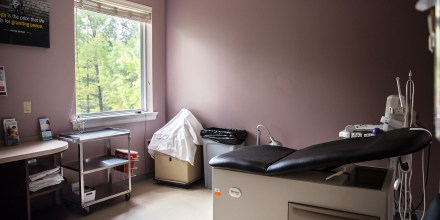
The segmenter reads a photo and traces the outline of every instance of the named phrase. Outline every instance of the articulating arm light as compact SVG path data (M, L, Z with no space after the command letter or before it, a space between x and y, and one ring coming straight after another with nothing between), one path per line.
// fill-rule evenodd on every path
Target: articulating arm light
M265 129L269 136L270 142L269 140L269 145L274 146L282 146L281 142L278 141L273 138L270 133L268 129L263 125L257 125L256 136L256 145L260 145L260 136L261 132L260 131L260 127L263 127Z

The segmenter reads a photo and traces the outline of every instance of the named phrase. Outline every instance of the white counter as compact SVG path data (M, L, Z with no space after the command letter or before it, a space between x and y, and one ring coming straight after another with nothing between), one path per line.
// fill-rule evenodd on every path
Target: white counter
M54 154L62 152L68 148L68 143L64 141L56 140L51 140L47 141L34 141L24 142L19 145L13 146L0 146L0 164L21 160L23 160L37 157Z

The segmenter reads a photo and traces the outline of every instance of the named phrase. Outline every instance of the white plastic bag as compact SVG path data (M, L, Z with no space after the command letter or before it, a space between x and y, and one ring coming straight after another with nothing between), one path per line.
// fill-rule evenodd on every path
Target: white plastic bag
M187 161L194 166L194 159L197 148L196 144L197 145L202 145L202 140L200 134L200 132L203 128L199 121L198 121L190 111L186 109L182 109L179 113L162 128L155 132L148 147L148 151L150 155L154 158L154 150L162 153L176 158L182 160Z

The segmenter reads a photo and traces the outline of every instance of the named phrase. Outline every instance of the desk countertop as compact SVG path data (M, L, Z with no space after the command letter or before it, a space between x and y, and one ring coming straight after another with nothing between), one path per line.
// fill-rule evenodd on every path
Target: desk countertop
M24 142L19 145L15 146L0 146L0 164L21 160L23 160L38 157L62 152L68 148L68 143L64 141L56 140L51 140L49 141L34 141Z

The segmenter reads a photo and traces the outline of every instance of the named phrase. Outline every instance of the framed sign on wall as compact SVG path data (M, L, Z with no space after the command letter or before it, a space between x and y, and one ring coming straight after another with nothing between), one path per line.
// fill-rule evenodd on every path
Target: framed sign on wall
M50 6L48 0L0 0L0 43L5 43L41 47L50 48L49 25L49 16Z

